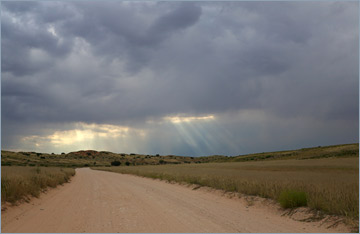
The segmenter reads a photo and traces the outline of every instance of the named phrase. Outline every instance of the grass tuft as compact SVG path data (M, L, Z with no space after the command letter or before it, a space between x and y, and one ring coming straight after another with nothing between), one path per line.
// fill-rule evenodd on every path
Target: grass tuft
M283 208L294 208L303 206L307 206L307 196L305 192L292 190L286 190L282 192L281 192L278 200L280 204Z

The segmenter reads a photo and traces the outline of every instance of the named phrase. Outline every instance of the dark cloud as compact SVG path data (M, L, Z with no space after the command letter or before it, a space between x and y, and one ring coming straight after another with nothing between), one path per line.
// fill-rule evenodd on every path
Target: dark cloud
M9 72L19 76L33 74L47 69L52 66L57 58L63 59L71 50L72 44L67 38L59 38L53 35L49 30L52 22L39 21L35 16L37 13L38 7L41 8L40 4L33 2L3 2L4 10L1 18L2 30L2 40L1 44L2 52L2 56L7 59L2 59L2 72Z
M16 145L15 138L29 134L42 124L47 127L36 131L39 135L48 133L65 124L80 122L104 124L109 123L142 128L159 136L141 143L159 153L163 144L160 135L166 135L167 144L174 145L166 151L194 154L212 154L208 142L213 142L214 152L235 152L240 149L241 141L248 142L247 152L257 148L246 140L248 133L253 142L257 139L270 149L271 135L277 134L279 139L274 147L297 146L286 139L297 141L303 146L323 137L319 142L329 143L357 141L358 115L358 38L358 2L145 2L100 2L2 2L1 26L2 30L2 113L4 145ZM177 135L172 125L155 129L144 123L149 120L160 122L166 116L181 115L194 116L217 115L218 127L197 125L203 132L187 127L188 132L197 146L210 149L201 151L189 147L189 140L174 140L185 136ZM236 113L266 113L255 124L245 115ZM293 124L295 138L288 137L289 123ZM218 139L209 139L209 133L219 135ZM339 137L335 132L345 125ZM317 129L314 123L323 123ZM20 125L28 130L21 132ZM174 130L172 134L164 132ZM306 140L309 135L315 136Z
M196 23L201 15L201 7L198 6L192 3L185 3L183 2L172 11L162 16L155 20L154 24L150 27L148 35L162 37L167 34L174 32L181 29L184 29Z

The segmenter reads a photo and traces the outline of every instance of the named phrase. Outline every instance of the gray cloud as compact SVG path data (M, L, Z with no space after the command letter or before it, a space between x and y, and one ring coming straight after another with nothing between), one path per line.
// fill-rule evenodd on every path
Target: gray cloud
M192 25L197 22L201 14L201 7L198 6L192 3L185 3L183 2L176 8L170 12L156 19L154 23L149 30L149 35L158 35L162 36L162 35L171 33L180 29L184 29Z
M5 2L1 5L5 8L1 18L2 30L3 35L1 44L2 52L2 56L7 59L2 59L2 72L10 72L18 76L34 74L50 67L55 63L54 59L59 58L63 59L71 50L71 42L65 38L60 39L50 33L48 29L50 26L51 22L40 21L36 18L34 16L37 12L38 7L42 8L35 2ZM37 58L41 56L44 58Z
M250 142L258 140L266 150L298 146L285 139L291 139L299 145L341 143L358 141L358 21L358 3L352 2L223 2L2 2L2 100L3 146L15 148L18 138L35 132L39 135L49 134L64 125L79 122L103 124L110 123L142 128L158 136L142 141L143 149L159 152L164 145L161 135L166 135L169 148L163 152L185 154L238 153L256 151L258 146ZM170 125L152 126L146 124L147 120L160 121L165 117L181 114L193 116L217 115L217 127L197 124L204 132L194 132L190 126L187 130L201 150L195 150ZM253 110L261 110L265 117L254 123L247 117L245 122L237 113L261 113ZM213 142L214 149L209 149L205 142ZM280 135L276 143L273 138L265 135ZM289 123L294 124L292 133L288 133ZM209 133L220 136L210 139Z

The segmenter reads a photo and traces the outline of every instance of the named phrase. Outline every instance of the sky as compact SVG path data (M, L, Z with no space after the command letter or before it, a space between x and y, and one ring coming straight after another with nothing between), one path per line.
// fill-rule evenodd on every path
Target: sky
M180 2L75 1L9 2L1 1L1 145L3 150L57 153L91 149L125 153L198 156L222 154L231 156L251 153L303 148L316 146L359 142L359 6L357 1L301 2Z

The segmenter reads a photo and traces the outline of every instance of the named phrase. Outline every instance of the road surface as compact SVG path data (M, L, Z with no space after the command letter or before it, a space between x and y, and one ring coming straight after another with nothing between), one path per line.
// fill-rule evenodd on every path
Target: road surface
M50 191L41 195L40 199L33 198L29 203L25 203L15 207L10 207L2 213L2 232L60 232L64 233L68 232L77 233L81 232L104 233L129 232L165 232L169 233L194 232L275 232L336 232L345 230L328 229L323 225L316 223L299 222L283 216L265 207L249 206L240 199L232 199L218 193L199 189L194 190L188 187L156 180L134 176L94 170L85 168L76 170L76 174L71 182Z

